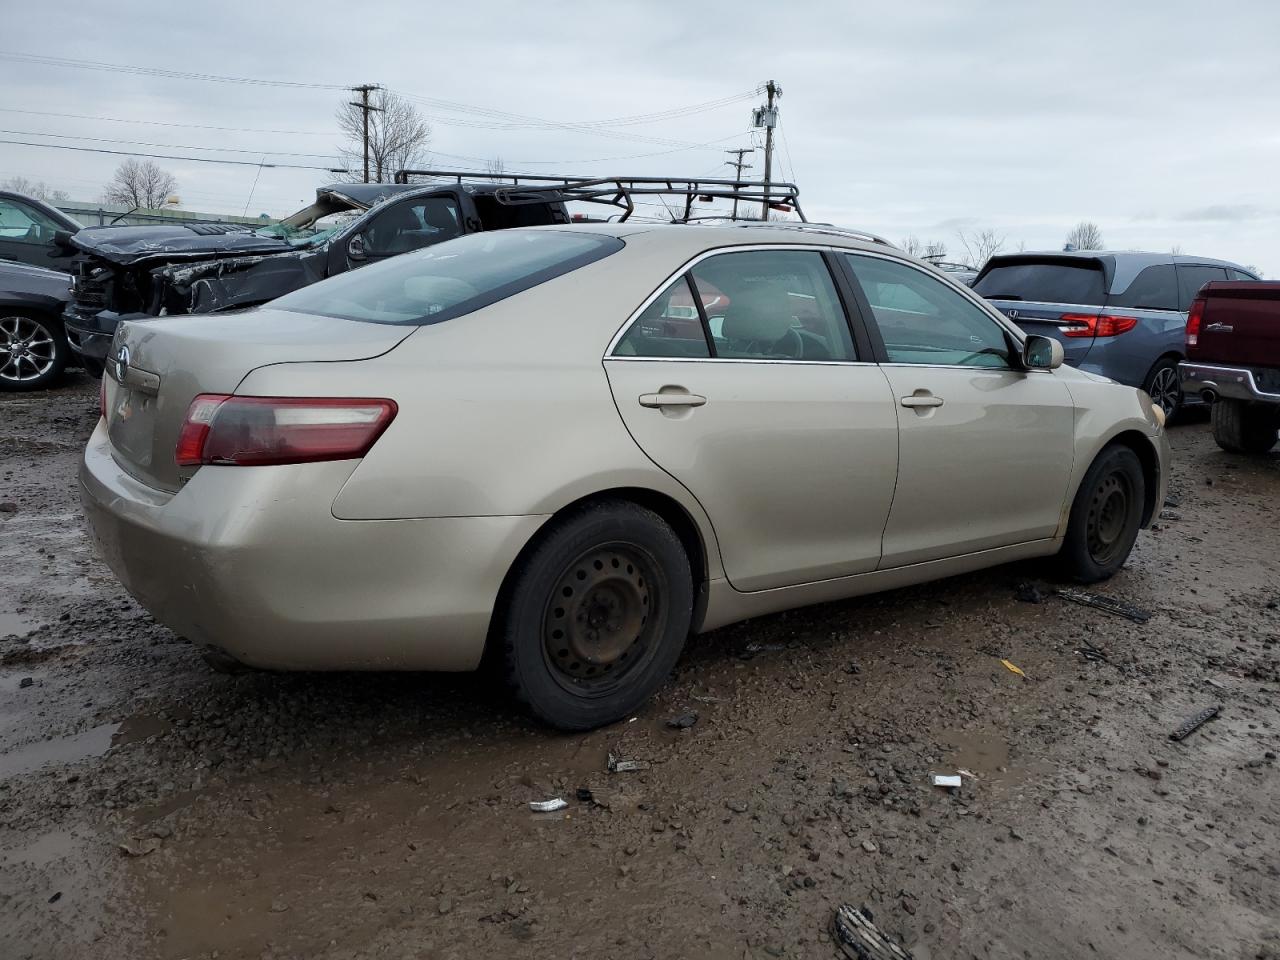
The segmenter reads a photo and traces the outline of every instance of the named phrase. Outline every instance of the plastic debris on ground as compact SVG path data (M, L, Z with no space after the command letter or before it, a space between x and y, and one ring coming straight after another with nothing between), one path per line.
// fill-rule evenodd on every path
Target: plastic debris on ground
M621 773L647 770L651 767L649 761L618 758L612 753L608 753L607 768L610 773Z
M1141 624L1148 622L1151 618L1150 612L1123 601L1113 598L1072 589L1060 589L1057 594L1064 599L1122 617Z
M668 719L666 722L667 727L681 730L691 728L698 720L698 714L693 711L689 711Z
M130 857L142 857L152 853L161 848L161 840L157 838L151 838L143 839L132 838L118 845L121 852Z
M1200 711L1182 722L1176 729L1169 734L1169 739L1176 742L1184 739L1208 721L1219 715L1222 708L1218 705L1214 705Z
M569 805L563 798L555 798L544 801L529 801L529 808L534 812L545 813L554 812L565 808Z
M591 789L584 787L579 787L576 791L575 796L578 801L586 803L593 802L594 796Z
M892 940L876 926L870 910L865 907L859 910L846 903L837 908L832 921L832 936L844 955L851 960L913 960L912 955Z
M1020 668L1007 659L1001 659L1001 663L1006 669L1020 677L1026 678L1025 672Z
M944 775L934 774L932 777L932 785L936 787L953 788L960 788L963 782L961 775Z

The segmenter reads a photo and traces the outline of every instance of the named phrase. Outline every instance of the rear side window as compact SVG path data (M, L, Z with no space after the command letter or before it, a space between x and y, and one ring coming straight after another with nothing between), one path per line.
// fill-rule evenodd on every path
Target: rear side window
M1105 298L1105 278L1101 263L1093 260L1070 262L1059 260L1030 261L1021 260L1009 262L996 262L972 285L975 292L987 299L1102 306Z
M1244 271L1236 269L1229 269L1230 279L1241 281L1256 281L1258 278Z
M1179 307L1177 274L1173 264L1162 264L1148 267L1139 272L1126 289L1112 296L1108 306L1177 311Z
M1189 310L1191 304L1200 288L1206 283L1213 281L1225 281L1227 277L1226 269L1222 267L1178 264L1177 270L1181 299L1180 310Z
M707 358L711 356L707 338L687 275L683 275L663 290L632 324L614 348L613 355L658 358Z
M271 302L274 308L358 321L410 325L433 324L467 314L599 260L623 248L623 242L615 237L566 231L505 231L473 234L399 256L324 280Z

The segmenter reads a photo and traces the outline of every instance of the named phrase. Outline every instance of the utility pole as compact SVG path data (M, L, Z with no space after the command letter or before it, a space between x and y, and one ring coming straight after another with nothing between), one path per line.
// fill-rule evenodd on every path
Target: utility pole
M768 221L770 198L769 185L771 181L773 142L773 132L777 122L778 112L774 98L782 96L782 90L772 79L766 83L767 103L765 107L757 107L753 114L754 127L764 127L766 132L764 176L764 200L761 219Z
M365 84L350 88L361 95L361 102L348 102L362 111L363 117L363 182L369 183L369 115L371 111L381 112L381 108L369 105L369 92L381 89L380 85L374 84Z
M752 165L745 163L743 158L745 153L754 153L754 148L736 148L723 151L729 154L736 154L737 160L726 161L726 164L735 168L735 180L742 182L742 174L744 169L752 169ZM732 219L736 220L738 209L737 187L735 187L735 196L733 202Z

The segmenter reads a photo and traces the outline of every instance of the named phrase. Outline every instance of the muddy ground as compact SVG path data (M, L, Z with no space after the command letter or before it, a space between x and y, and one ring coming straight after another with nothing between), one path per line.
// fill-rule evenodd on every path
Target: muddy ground
M95 384L81 376L51 394L0 396L0 958L677 958L834 957L828 923L839 903L863 906L918 957L1280 958L1280 456L1249 460L1220 453L1201 418L1172 430L1176 461L1168 517L1142 536L1128 568L1100 590L1152 612L1145 626L1048 595L1017 599L1017 583L1050 575L1029 564L744 623L695 640L659 697L633 721L586 735L565 736L534 726L478 676L219 674L129 599L94 554L78 514L74 463L97 417ZM1218 703L1222 714L1179 744L1168 735L1186 716ZM651 764L641 772L607 773L608 753ZM560 813L531 814L527 801L559 796L570 802ZM930 786L930 774L968 771L956 792ZM692 728L670 729L666 720L696 711Z

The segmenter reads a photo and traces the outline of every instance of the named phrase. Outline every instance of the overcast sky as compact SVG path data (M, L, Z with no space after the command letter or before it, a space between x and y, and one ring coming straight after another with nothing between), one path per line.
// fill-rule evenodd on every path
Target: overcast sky
M601 125L596 122L674 110L748 93L771 77L782 86L779 174L798 181L808 218L855 225L901 239L943 240L957 254L957 231L991 226L1007 237L1007 248L1059 248L1068 229L1082 219L1095 221L1110 247L1184 251L1249 263L1280 278L1280 3L1270 0L1215 4L1145 0L1071 2L899 0L895 3L623 2L537 5L491 0L483 4L287 2L52 4L0 0L0 51L316 85L379 83L406 94L453 103L421 105L432 126L432 165L476 168L480 159L502 156L508 171L704 175L723 171L724 148L752 145L749 114L757 96L653 122ZM346 97L340 90L214 82L0 60L0 138L258 161L265 150L318 155L268 159L324 166L341 142L332 114ZM318 170L262 169L256 168L161 160L177 176L185 209L280 216L304 205L328 175ZM96 199L120 157L0 143L0 180L24 174L83 199ZM529 117L573 126L528 124Z

